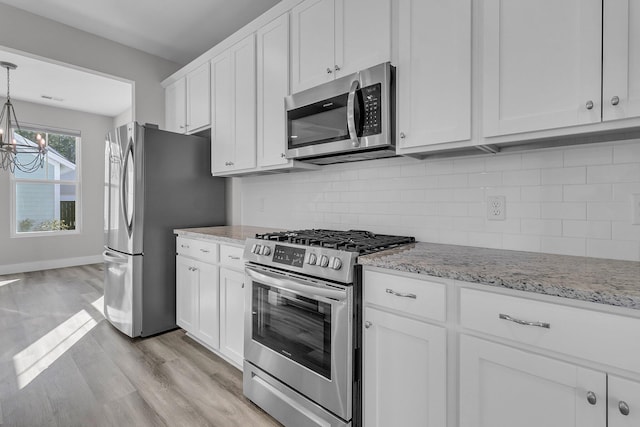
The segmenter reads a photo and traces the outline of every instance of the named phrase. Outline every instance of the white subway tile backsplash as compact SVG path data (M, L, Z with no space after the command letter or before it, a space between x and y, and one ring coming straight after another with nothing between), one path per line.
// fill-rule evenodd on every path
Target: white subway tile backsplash
M635 164L631 163L629 164L621 164L601 166L589 166L587 169L587 183L607 183L630 182L636 182L640 181L640 163Z
M584 165L608 164L612 163L613 155L613 148L608 145L590 145L582 147L583 146L567 148L564 152L564 166L567 167Z
M619 144L613 147L613 163L640 163L640 139L631 141Z
M592 256L640 261L640 226L631 225L631 194L640 194L640 140L634 140L579 146L534 150L517 153L419 160L401 157L327 166L315 171L234 179L234 197L241 197L239 222L285 229L317 227L367 229L380 233L411 235L422 241L530 251ZM506 221L487 220L486 198L495 195L506 196Z
M587 182L586 177L586 167L573 167L569 168L554 168L541 170L541 182L543 185L564 184L583 184Z
M556 237L549 237L543 236L541 239L541 248L542 252L567 255L582 256L586 256L586 239L582 238Z
M610 221L586 221L564 220L562 223L562 235L566 237L576 237L602 239L611 239L612 230Z
M546 219L586 219L586 203L582 202L545 202L541 204L541 218Z
M563 188L563 200L567 202L584 201L608 201L612 200L612 188L611 184L594 184L590 185L565 185Z

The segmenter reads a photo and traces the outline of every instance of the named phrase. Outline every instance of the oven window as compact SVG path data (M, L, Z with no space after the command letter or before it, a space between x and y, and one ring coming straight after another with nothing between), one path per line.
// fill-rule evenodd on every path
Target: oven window
M310 369L326 378L331 380L331 305L326 303L253 282L252 306L254 311L252 333L252 339Z
M349 139L349 135L347 121L347 106L348 94L346 93L329 99L292 110L287 113L288 131L288 144L289 148L294 148L302 146Z

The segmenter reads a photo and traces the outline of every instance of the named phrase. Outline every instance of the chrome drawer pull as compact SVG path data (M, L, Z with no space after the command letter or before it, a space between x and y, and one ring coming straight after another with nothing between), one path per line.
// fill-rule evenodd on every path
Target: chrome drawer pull
M241 257L237 256L228 255L228 258L235 260L239 260L240 258Z
M543 328L550 329L550 323L535 321L527 321L515 318L512 317L506 314L499 314L499 318L505 320L513 322L521 325L530 326L534 326Z
M391 289L387 288L385 292L399 297L411 298L412 299L417 299L417 295L416 294L408 293L403 293L397 292Z
M200 249L201 252L206 253L210 253L210 250L204 249Z
M181 244L181 247L184 248L188 249L190 247L187 245Z

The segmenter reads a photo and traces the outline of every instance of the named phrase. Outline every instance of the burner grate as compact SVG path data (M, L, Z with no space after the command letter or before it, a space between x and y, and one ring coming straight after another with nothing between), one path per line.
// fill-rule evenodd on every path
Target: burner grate
M360 255L369 254L401 245L416 242L414 237L375 234L368 231L356 230L341 231L321 229L306 229L304 230L288 231L260 234L256 234L257 239L285 242L307 246L316 246L341 250L346 251L356 252Z

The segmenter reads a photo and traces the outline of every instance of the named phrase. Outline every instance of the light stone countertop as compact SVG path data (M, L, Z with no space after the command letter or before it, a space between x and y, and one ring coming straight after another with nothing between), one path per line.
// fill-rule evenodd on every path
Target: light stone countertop
M422 274L500 287L611 305L640 310L640 262L526 252L418 242L373 254L359 257L358 262L365 266L372 266L405 272Z
M264 233L282 231L281 229L262 227L238 225L236 226L221 226L180 229L175 229L173 233L180 236L214 240L239 245L243 245L246 239L255 237L256 233Z

